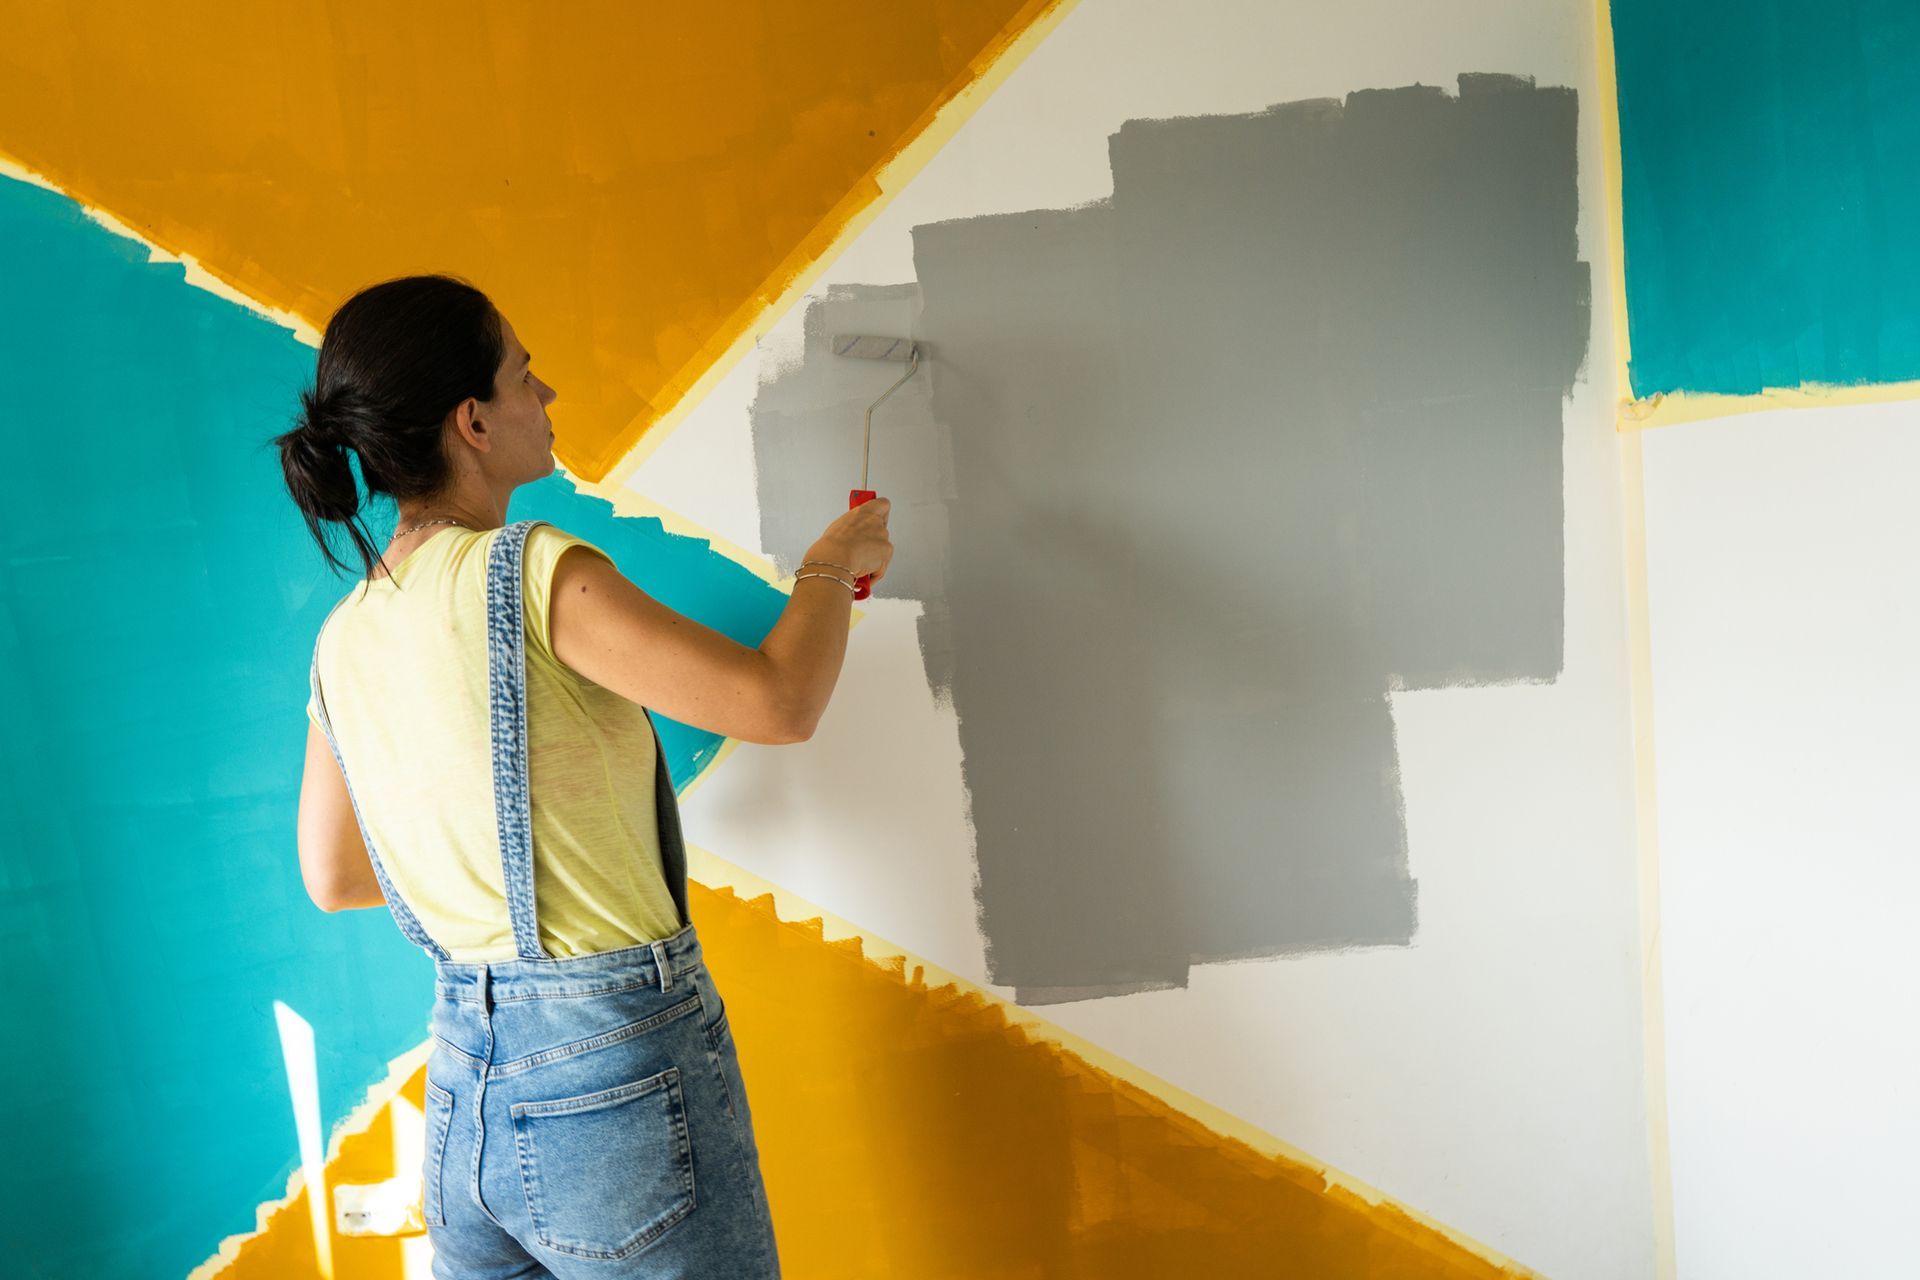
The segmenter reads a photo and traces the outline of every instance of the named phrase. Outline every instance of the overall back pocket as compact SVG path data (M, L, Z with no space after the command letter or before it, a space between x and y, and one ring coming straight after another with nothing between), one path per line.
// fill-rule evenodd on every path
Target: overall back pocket
M543 1247L582 1257L612 1259L628 1257L654 1241L693 1210L695 1203L692 1158L679 1070L670 1068L649 1078L570 1098L513 1103L511 1111L522 1184L536 1238Z

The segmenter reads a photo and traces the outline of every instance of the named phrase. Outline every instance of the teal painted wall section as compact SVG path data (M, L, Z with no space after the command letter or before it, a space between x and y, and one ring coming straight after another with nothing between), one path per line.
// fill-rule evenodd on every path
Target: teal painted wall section
M1920 182L1920 7L1907 0L1612 0L1622 160L1626 279L1633 392L1756 393L1767 387L1895 382L1920 378Z
M271 1002L282 999L315 1026L323 1124L335 1125L396 1056L426 1037L432 963L402 939L384 910L323 914L306 898L298 870L294 822L306 727L307 666L318 624L350 584L327 570L285 492L270 437L284 428L315 355L280 327L182 282L184 271L90 221L62 195L0 178L0 367L7 391L0 432L12 468L0 582L0 801L8 817L0 853L0 936L10 1030L0 1085L11 1114L0 1222L8 1277L153 1277L185 1274L230 1234L253 1229L255 1204L281 1195L298 1159ZM786 597L698 540L664 534L656 520L621 519L555 477L518 495L513 518L538 515L600 543L649 592L748 644L760 642ZM719 748L715 737L661 720L675 779L689 779Z
M658 518L614 516L612 503L577 491L559 472L517 491L510 505L509 519L542 518L604 549L632 581L667 606L748 645L758 645L777 621L789 597L740 565L712 550L708 540L667 533ZM682 788L707 767L725 743L723 738L656 713L655 718L676 787Z

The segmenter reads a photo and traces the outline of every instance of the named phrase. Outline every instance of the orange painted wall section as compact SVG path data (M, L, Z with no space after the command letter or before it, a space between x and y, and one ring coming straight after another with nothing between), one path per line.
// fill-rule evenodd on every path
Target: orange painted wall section
M1002 1280L1050 1276L1161 1280L1167 1277L1428 1280L1519 1276L1388 1203L1369 1204L1302 1163L1263 1155L1014 1024L994 998L949 986L929 987L901 965L869 961L857 940L826 942L819 921L782 922L769 896L747 900L693 883L690 903L708 962L727 1003L751 1103L785 1274L801 1278ZM302 1198L275 1211L265 1232L242 1243L221 1280L312 1276L314 1252ZM371 1183L393 1175L390 1136L379 1123L343 1143L329 1180ZM400 1277L397 1241L335 1236L335 1260L341 1276ZM417 1107L423 1092L418 1074L402 1090Z
M184 0L110 6L0 0L0 152L263 303L296 313L316 328L358 286L425 269L460 273L496 297L555 388L556 457L575 476L597 482L879 194L874 176L1056 0L907 0L881 5L840 0L710 0L699 5L336 0L250 5Z

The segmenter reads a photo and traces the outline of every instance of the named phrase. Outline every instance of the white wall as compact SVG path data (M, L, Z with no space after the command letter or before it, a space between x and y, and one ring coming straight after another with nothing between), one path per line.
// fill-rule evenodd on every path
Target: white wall
M1905 404L1772 412L1652 430L1644 441L1668 1064L1678 1259L1684 1280L1920 1277L1920 974L1913 921L1920 906L1920 599L1915 590L1920 551L1920 406Z
M1472 3L1085 0L830 268L820 285L911 281L910 227L942 218L1080 203L1110 192L1106 137L1128 118L1256 110L1270 103L1420 82L1453 88L1461 71L1513 72L1581 92L1582 259L1592 264L1596 303L1588 371L1566 413L1566 663L1556 684L1401 693L1394 700L1413 873L1421 884L1420 928L1414 946L1195 968L1188 989L1046 1007L1045 1016L1552 1277L1629 1280L1653 1274L1653 1227L1644 1096L1628 688L1606 254L1591 4L1586 0L1478 0ZM985 983L982 941L973 917L973 860L953 717L927 695L909 603L878 600L853 634L840 689L815 738L801 749L742 746L687 801L688 838L949 969ZM800 309L704 401L631 479L634 488L745 547L759 544L747 410L763 361L795 347Z

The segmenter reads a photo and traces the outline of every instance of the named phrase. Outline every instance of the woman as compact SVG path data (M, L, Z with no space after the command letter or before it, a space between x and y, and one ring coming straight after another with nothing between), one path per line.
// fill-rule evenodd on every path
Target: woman
M452 276L410 276L360 291L330 319L297 426L277 439L287 486L329 562L328 522L347 527L366 579L323 622L310 670L310 727L299 820L300 864L309 893L325 911L387 904L404 935L434 956L436 979L426 1090L425 1213L437 1277L778 1276L779 1267L748 1102L724 1008L686 910L685 860L674 793L647 707L723 735L760 743L804 742L820 719L842 665L855 578L884 576L892 555L884 497L839 516L810 550L779 622L756 650L658 604L624 578L600 549L541 521L504 521L515 488L552 474L551 388L537 377L518 335L482 292ZM395 500L397 531L379 554L364 531L349 450L369 491Z

